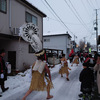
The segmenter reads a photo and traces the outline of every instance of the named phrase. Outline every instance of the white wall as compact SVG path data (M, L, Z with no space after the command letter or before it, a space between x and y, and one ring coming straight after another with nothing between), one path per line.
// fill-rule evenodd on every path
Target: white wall
M66 55L66 57L68 57L67 50L67 46L68 42L67 44L68 40L68 39L66 35L62 35L64 36L61 35L59 36L45 36L44 35L43 40L46 39L50 39L50 41L46 42L43 41L43 46L44 48L53 49L58 49L63 50L63 51Z

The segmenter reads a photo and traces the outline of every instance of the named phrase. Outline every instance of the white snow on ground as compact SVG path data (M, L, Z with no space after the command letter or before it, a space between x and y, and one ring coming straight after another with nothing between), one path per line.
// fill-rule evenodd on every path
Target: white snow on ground
M82 66L80 62L79 66L73 65L73 66L72 68L69 62L68 62L71 69L69 76L70 81L67 81L66 79L66 75L62 76L64 77L62 79L59 74L58 74L60 66L60 63L59 65L55 65L55 67L54 68L50 68L51 74L53 80L52 80L54 85L54 89L51 90L51 94L55 97L50 100L78 100L78 95L80 92L80 83L78 79L80 71L82 70ZM30 85L29 77L30 69L28 70L27 71L23 73L19 73L18 75L14 76L8 76L8 80L4 83L6 83L5 86L10 88L9 89L8 91L7 89L7 91L3 93L0 88L0 94L2 94L2 97L0 97L0 100L21 100L21 99L24 96L27 91ZM32 92L28 97L26 100L45 100L46 96L46 92L36 92L37 93L34 95L31 95L34 94L35 92ZM20 95L23 91L23 96L22 94L20 98L20 99L16 99L18 97L13 95L19 95L20 97ZM52 76L55 74L57 76Z

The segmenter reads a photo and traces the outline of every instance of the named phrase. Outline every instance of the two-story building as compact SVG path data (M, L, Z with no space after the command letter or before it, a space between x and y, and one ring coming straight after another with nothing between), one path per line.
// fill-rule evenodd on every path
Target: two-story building
M19 27L20 27L24 24L30 22L34 23L38 28L39 30L38 35L42 42L43 34L43 18L47 16L41 11L27 1L25 0L0 0L0 49L3 48L6 50L6 54L5 61L10 62L13 70L14 69L23 70L24 68L24 66L29 66L33 64L33 63L36 59L35 54L34 56L34 51L30 45L21 38L20 40L19 35Z
M67 59L70 52L70 46L71 36L67 33L63 33L65 34L61 34L47 35L43 35L43 48L47 49L45 48L50 49L54 49L63 50L63 52L64 54L65 52Z

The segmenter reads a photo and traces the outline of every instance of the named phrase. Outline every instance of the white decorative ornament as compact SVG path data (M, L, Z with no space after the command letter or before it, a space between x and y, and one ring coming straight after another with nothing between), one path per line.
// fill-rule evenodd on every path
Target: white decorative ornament
M23 25L20 27L20 34L23 39L28 42L32 42L32 35L37 34L38 30L38 28L32 23L27 23Z
M30 44L35 51L38 52L41 50L42 50L42 43L39 38L35 33L32 37L32 42L30 42Z
M39 37L38 36L38 31L39 29L32 23L27 23L23 25L20 27L20 35L25 41L29 42L32 47L35 51L36 52L40 52L38 51L42 50L42 44Z

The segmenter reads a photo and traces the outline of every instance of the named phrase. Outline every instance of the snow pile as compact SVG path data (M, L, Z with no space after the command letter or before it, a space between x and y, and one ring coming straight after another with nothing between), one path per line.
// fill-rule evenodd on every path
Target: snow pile
M8 88L10 89L5 92L3 94L0 88L0 94L4 95L1 97L0 96L0 100L3 100L5 98L9 97L9 96L14 94L26 87L29 87L31 80L31 68L27 70L23 73L21 72L19 73L15 76L8 76L7 82L6 80L5 83L5 87L10 87Z
M5 87L9 87L9 91L8 89L7 91L3 93L0 88L0 94L2 94L2 97L0 97L0 100L3 100L8 97L18 92L18 91L22 91L21 90L26 88L30 86L31 79L31 75L32 73L31 72L32 68L31 70L32 66L31 65L29 70L28 68L24 73L21 72L19 73L15 76L8 76L7 82L6 80L5 83ZM50 68L51 72L52 75L53 73L57 72L56 68L60 66L58 65L57 64L54 68Z

